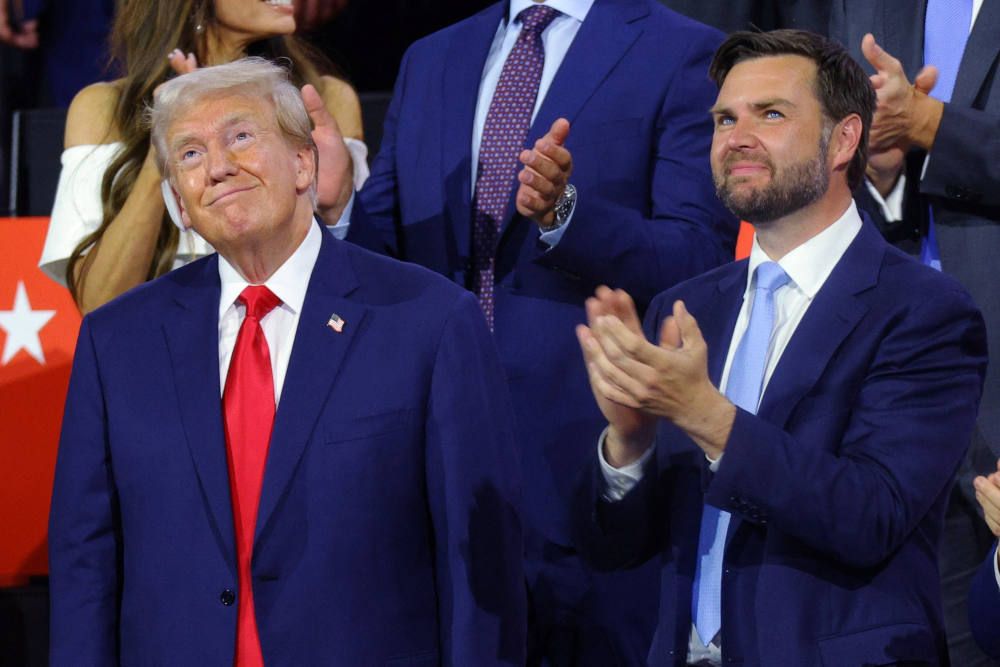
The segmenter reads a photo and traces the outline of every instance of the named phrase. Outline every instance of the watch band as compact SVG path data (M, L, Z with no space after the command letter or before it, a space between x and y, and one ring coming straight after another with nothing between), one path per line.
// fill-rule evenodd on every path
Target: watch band
M539 226L541 233L545 233L553 231L561 227L567 222L576 202L577 196L577 191L574 185L567 184L562 194L553 207L554 217L553 223L550 225Z

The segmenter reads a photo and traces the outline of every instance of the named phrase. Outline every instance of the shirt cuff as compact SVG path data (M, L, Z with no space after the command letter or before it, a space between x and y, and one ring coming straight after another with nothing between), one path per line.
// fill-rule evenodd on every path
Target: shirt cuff
M598 439L598 456L604 484L601 494L603 499L609 502L616 502L620 500L641 481L644 475L644 466L654 452L655 444L651 446L635 461L620 468L615 468L608 463L603 454L603 448L608 430L606 426Z
M881 194L866 177L865 184L870 194L879 205L886 220L890 222L898 221L903 219L903 196L905 188L906 178L905 173L901 172L895 185L888 195L884 199Z
M344 142L352 158L353 170L354 189L359 191L371 173L367 161L368 153L368 148L364 142L350 137L344 137Z
M353 209L356 193L353 191L351 196L336 224L331 226L328 225L327 228L332 235L339 240L344 240L349 230L351 213Z

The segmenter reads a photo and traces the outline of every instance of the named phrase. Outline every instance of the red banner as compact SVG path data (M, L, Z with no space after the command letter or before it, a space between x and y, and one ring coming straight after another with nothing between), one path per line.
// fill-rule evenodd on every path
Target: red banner
M0 218L0 527L0 586L24 584L28 576L47 574L46 530L56 450L80 316L66 288L54 282L37 268L48 224L48 218Z
M735 259L738 260L748 257L752 248L754 230L751 224L743 221L740 224L740 228L736 244Z

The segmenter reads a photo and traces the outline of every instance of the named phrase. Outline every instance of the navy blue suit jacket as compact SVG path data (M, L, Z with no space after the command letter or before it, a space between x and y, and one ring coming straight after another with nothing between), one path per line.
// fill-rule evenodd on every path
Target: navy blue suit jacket
M946 500L975 419L986 363L985 332L980 314L959 283L888 246L868 220L812 302L788 344L768 384L757 415L738 411L718 472L710 473L703 453L678 430L664 422L658 435L655 461L640 484L619 503L598 502L599 469L582 478L579 533L580 546L602 567L626 567L660 553L662 569L660 624L649 656L652 666L684 663L691 626L691 595L701 510L704 501L732 513L724 558L722 626L724 659L749 665L853 665L946 660L936 553ZM708 346L710 378L718 384L746 285L746 260L701 275L656 298L645 323L650 339L676 299L682 299L697 320Z
M429 272L372 254L326 234L309 284L275 420L259 508L252 565L255 608L265 664L282 665L490 665L523 663L525 614L519 518L520 493L506 391L494 345L473 297ZM235 647L236 605L223 605L219 593L238 588L218 367L219 278L214 254L136 289L86 317L80 333L60 442L50 521L51 655L53 665L231 664ZM326 326L333 312L347 322L341 334Z
M992 658L1000 659L1000 593L994 571L994 564L997 558L997 545L995 544L975 577L969 592L968 603L969 625L975 639L981 648Z
M600 283L626 288L644 305L659 291L731 258L737 226L733 217L716 202L708 160L712 127L707 111L716 94L707 77L708 62L723 36L719 32L678 15L649 0L596 0L570 47L538 111L525 143L530 146L561 116L572 123L567 147L573 154L573 181L580 196L571 222L559 244L551 250L540 240L536 223L515 213L515 181L497 252L495 335L513 398L525 473L526 510L530 525L558 544L569 545L568 502L572 480L586 462L586 445L604 425L591 398L573 327L584 319L583 303ZM467 285L472 212L472 131L480 79L489 47L508 7L504 1L414 44L404 57L386 122L382 147L359 198L374 227L353 221L348 238L435 270L462 285Z

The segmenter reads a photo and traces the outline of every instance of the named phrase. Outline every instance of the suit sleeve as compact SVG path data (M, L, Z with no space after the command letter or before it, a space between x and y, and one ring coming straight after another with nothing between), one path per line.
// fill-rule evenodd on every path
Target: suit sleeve
M996 543L974 578L968 596L968 609L970 629L977 643L991 658L1000 659L1000 591L993 566L997 557L997 547Z
M732 259L739 223L721 204L715 195L709 163L713 127L708 111L717 94L707 75L710 60L722 34L705 29L686 35L687 49L679 59L655 124L648 185L650 200L644 210L626 206L592 189L581 188L572 219L558 244L537 258L540 264L581 278L594 284L604 284L625 289L641 304L647 304L663 289ZM616 174L606 174L602 177L614 181Z
M884 562L910 535L933 503L947 491L965 451L976 416L986 361L985 332L981 317L964 291L950 290L925 291L922 303L905 308L872 351L872 358L857 387L835 387L837 395L807 396L811 407L792 413L791 432L739 409L720 466L706 491L706 502L751 522L785 533L848 565L867 568Z
M525 583L523 575L519 469L515 455L512 410L495 346L474 298L463 292L445 324L433 370L427 420L426 481L435 535L435 556L443 665L518 665L524 662L526 619Z
M118 665L118 635L122 547L118 504L110 458L103 392L89 320L84 318L78 340L58 451L49 522L50 605L50 665Z
M382 141L372 165L370 176L366 181L363 190L356 193L347 240L370 250L395 257L400 257L400 249L396 241L396 221L400 219L397 176L395 167L397 127L401 104L405 93L405 85L411 51L407 50L403 57L391 101L384 120Z
M671 503L683 503L692 479L701 481L700 464L703 457L699 452L694 456L670 456L665 452L667 442L675 438L687 439L682 432L666 420L659 420L653 454L643 467L643 476L624 497L617 501L608 501L603 496L605 485L595 442L590 463L574 488L573 507L574 542L587 561L598 571L619 570L638 566L658 554L666 543L669 531ZM671 311L673 300L669 291L655 298L644 318L643 331L648 340L658 340L658 325Z
M587 561L598 571L620 570L638 566L657 554L665 540L664 534L667 524L664 505L666 500L657 493L655 462L655 456L651 458L643 477L621 500L610 502L602 497L604 485L600 468L595 455L593 464L588 467L575 489L573 515L574 543Z
M1000 117L985 111L971 108L962 108L952 104L945 104L944 110L920 189L923 194L939 197L961 203L968 203L986 206L1000 206L1000 188L995 187L1000 181Z
M882 207L869 192L867 184L862 182L854 193L854 199L859 209L865 211L886 240L901 250L911 255L918 256L921 251L922 238L926 235L928 224L928 207L925 199L920 196L921 178L926 152L921 149L915 148L908 153L904 164L905 182L902 203L902 218L898 220L887 220Z

